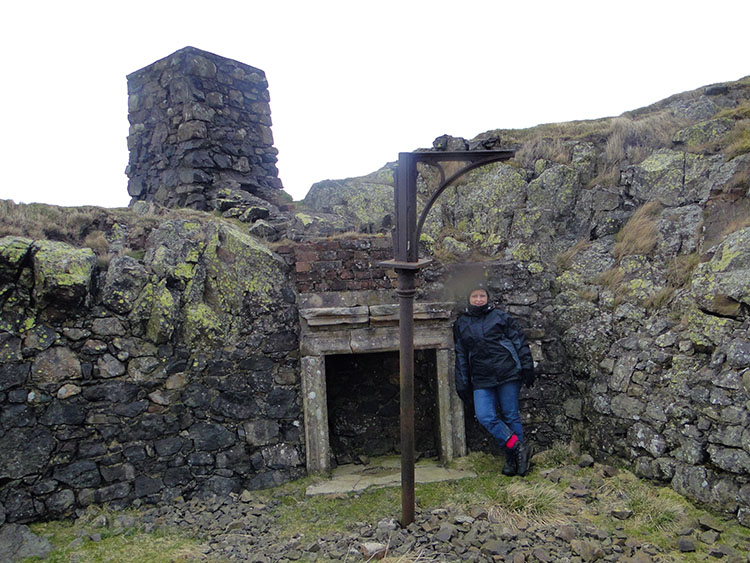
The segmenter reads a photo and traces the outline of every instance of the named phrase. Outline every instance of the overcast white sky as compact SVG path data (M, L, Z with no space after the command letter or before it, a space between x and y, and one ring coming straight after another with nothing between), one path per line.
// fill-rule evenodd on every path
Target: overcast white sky
M279 151L279 173L287 191L299 201L315 181L364 175L397 158L398 152L429 146L435 137L445 133L469 138L493 128L522 128L544 123L611 116L649 104L679 92L750 75L748 36L750 2L743 0L701 2L690 0L575 1L381 0L377 2L317 0L169 1L7 1L2 9L2 63L0 157L0 199L68 205L127 206L127 75L189 44L265 70L269 83L275 143Z

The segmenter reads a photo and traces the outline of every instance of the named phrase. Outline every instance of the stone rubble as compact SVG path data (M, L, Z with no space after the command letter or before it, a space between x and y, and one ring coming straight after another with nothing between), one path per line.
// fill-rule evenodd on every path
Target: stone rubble
M487 511L477 507L466 512L450 507L417 511L415 522L404 528L393 518L384 518L376 523L353 522L346 533L333 532L321 537L294 536L280 539L272 510L282 502L277 499L262 503L247 492L243 495L205 501L188 501L146 510L140 518L145 531L177 529L203 538L206 556L253 563L309 561L369 560L405 556L425 561L518 562L583 562L596 561L634 563L667 560L675 554L627 535L620 529L610 533L582 521L565 525L530 526L526 529L512 529L489 518ZM749 562L750 545L732 546L722 544L721 535L700 518L695 529L681 530L674 538L680 553L694 552L700 544L712 557L735 563Z

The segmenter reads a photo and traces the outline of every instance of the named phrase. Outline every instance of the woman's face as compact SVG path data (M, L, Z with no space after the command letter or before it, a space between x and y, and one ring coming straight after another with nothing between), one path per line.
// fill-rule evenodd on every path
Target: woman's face
M470 304L474 306L482 306L487 304L488 298L486 291L482 289L478 289L471 292L469 299Z

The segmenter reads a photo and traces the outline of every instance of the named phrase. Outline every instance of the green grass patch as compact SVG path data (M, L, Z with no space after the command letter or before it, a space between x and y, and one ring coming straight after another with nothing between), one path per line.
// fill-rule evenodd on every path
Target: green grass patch
M43 561L50 563L66 563L73 561L80 563L96 562L129 563L172 563L182 561L207 561L204 548L199 540L180 533L167 533L160 531L150 533L134 528L118 532L108 528L87 529L85 534L80 525L74 522L57 521L45 523L33 524L29 528L36 534L48 538L55 549L47 558L41 559L36 557L23 559L24 563ZM93 533L102 536L98 542L90 538Z

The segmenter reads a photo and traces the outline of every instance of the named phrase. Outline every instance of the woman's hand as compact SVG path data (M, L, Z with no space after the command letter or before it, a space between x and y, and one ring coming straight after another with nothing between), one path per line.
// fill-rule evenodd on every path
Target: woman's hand
M530 388L533 387L536 377L534 370L531 368L529 369L525 369L521 371L521 380L523 385Z

